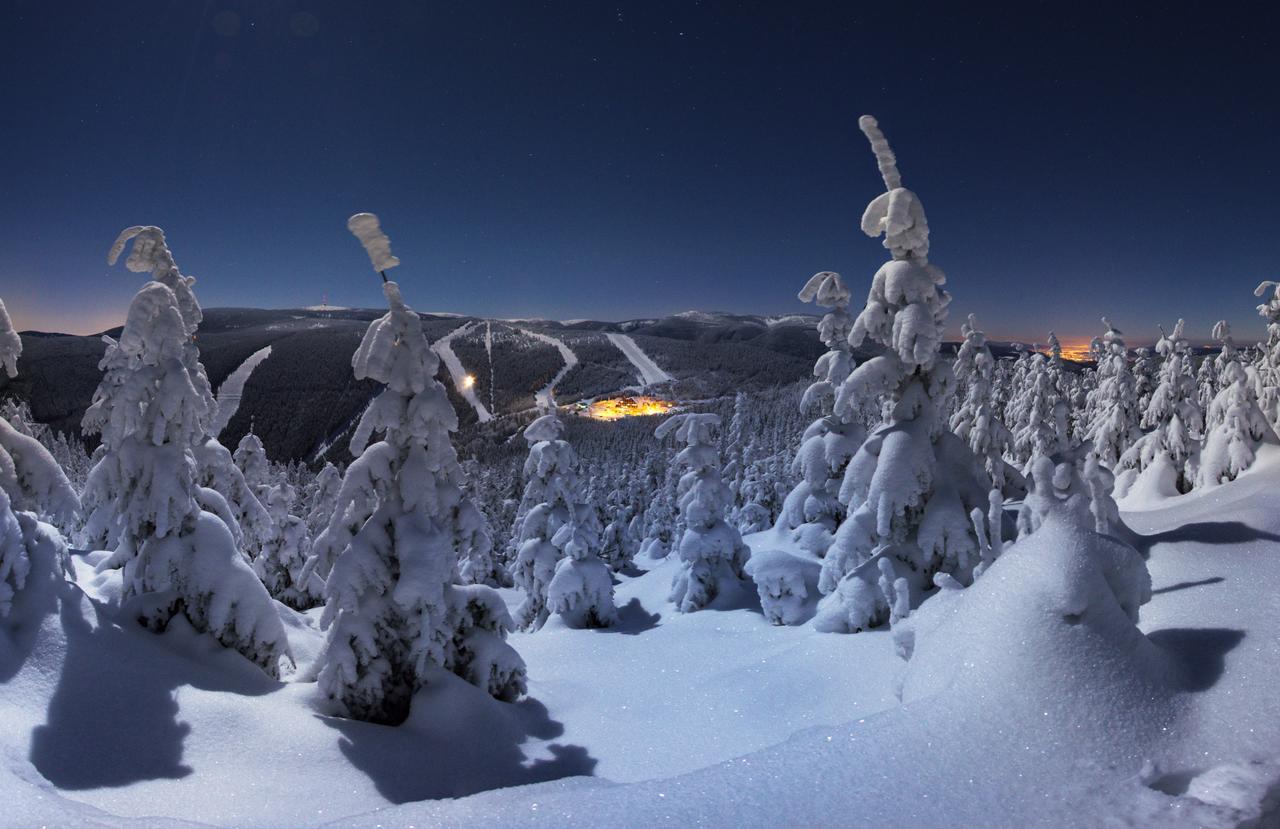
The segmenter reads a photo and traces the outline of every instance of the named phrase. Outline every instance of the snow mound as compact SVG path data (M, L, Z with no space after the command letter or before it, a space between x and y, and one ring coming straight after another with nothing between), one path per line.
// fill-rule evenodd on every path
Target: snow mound
M945 694L951 702L975 710L995 704L1003 711L1007 726L1024 734L1044 731L1069 736L1076 746L1145 745L1178 713L1171 702L1182 684L1178 668L1137 628L1138 608L1151 598L1151 577L1136 549L1064 518L1052 515L1040 529L1008 549L972 587L964 590L947 588L894 629L895 645L909 662L900 679L900 695L905 704Z

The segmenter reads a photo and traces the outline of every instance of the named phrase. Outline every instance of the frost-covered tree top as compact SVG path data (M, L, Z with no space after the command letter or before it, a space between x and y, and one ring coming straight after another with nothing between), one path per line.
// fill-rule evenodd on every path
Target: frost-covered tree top
M22 344L20 338L14 329L10 318L2 299L0 299L0 364L10 378L17 376L17 360L22 352Z
M381 229L378 217L371 213L360 213L350 216L347 227L359 240L369 256L374 269L381 272L399 265L401 261L391 253L390 240Z
M174 292L188 337L193 335L202 319L202 311L193 291L195 278L181 274L166 241L164 231L160 228L152 226L134 226L121 232L109 251L107 261L109 265L114 265L130 240L134 242L125 263L128 270L137 273L149 273L154 280L164 285Z
M865 307L855 320L849 338L850 345L856 348L867 338L886 346L901 362L908 373L918 367L930 368L938 357L950 296L942 287L946 280L943 272L928 262L928 227L921 203L914 193L902 187L894 156L873 117L863 116L859 123L872 145L888 191L869 203L862 220L862 230L870 236L885 235L884 243L893 259L881 267L874 277ZM872 359L859 370L876 362Z
M927 262L929 247L929 229L921 202L913 192L903 187L895 156L874 117L866 114L859 119L859 127L869 140L887 191L872 201L863 213L861 228L869 236L885 235L884 246L889 249L894 259L915 259L923 264Z
M524 430L523 435L531 445L539 442L560 440L565 430L565 423L553 413L538 417Z

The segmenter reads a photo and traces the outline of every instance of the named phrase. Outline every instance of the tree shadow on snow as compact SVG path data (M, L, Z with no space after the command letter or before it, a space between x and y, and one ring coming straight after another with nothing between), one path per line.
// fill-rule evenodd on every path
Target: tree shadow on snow
M638 598L632 598L628 603L618 609L618 619L615 624L605 628L597 628L596 631L602 633L618 633L626 635L637 635L657 627L661 619L661 614L647 612Z
M1225 667L1225 656L1243 640L1245 632L1237 629L1217 628L1165 628L1148 634L1148 639L1173 658L1181 670L1182 687L1187 691L1200 692L1213 687L1223 674Z
M1144 558L1148 558L1154 545L1159 544L1183 542L1193 542L1205 544L1234 544L1260 540L1273 541L1280 541L1280 535L1255 528L1238 521L1208 521L1189 524L1167 531L1150 535L1133 534L1129 540L1137 548Z
M193 770L182 763L184 741L191 727L179 719L178 691L184 686L248 695L265 694L282 687L238 654L223 649L208 636L195 633L183 620L175 620L163 636L147 631L122 612L118 625L103 609L72 587L58 611L67 642L61 674L47 711L46 722L33 730L30 761L49 782L62 789L75 790L120 786L146 780L184 778Z
M563 724L551 719L543 703L527 698L516 703L502 703L451 674L435 680L415 697L408 722L396 727L330 717L320 718L341 734L339 748L349 761L370 778L381 795L393 803L462 797L488 790L593 774L597 762L582 745L553 744L529 747L530 757L522 747L531 742L551 740L564 734Z
M1205 586L1224 582L1225 578L1221 576L1213 576L1201 580L1180 582L1172 585L1152 590L1152 595L1158 595L1201 586Z

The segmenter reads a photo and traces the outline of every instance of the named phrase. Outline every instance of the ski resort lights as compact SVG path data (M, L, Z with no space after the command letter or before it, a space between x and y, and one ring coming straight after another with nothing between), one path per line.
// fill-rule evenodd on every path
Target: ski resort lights
M476 382L474 375L468 374L462 378L462 388L467 389L473 388Z
M628 417L656 415L666 414L676 407L674 402L646 396L624 396L622 397L596 400L587 407L586 414L593 419L608 421L613 421Z

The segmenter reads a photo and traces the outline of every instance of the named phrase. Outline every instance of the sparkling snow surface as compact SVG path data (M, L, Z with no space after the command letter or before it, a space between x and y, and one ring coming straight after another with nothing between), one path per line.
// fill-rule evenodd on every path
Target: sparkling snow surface
M1093 648L1036 607L1047 581L1044 564L1032 557L1001 559L970 594L952 637L963 672L944 682L936 647L900 705L892 690L902 667L889 633L818 634L809 627L771 627L750 603L680 615L666 600L675 562L640 560L647 573L623 579L616 592L622 623L610 631L567 630L553 621L540 632L510 637L529 665L530 697L512 706L451 678L417 697L411 722L397 729L321 717L313 707L314 685L272 682L241 658L180 626L155 636L99 604L119 590L118 575L95 575L90 561L77 557L78 583L44 599L44 621L0 641L1 824L126 825L130 817L165 826L164 817L223 826L725 826L1230 826L1257 816L1269 790L1273 810L1280 787L1280 591L1280 459L1269 455L1236 482L1126 515L1149 559L1155 597L1141 609L1139 647ZM300 666L313 658L321 641L313 618L281 609ZM1052 674L1052 678L1006 684L982 666ZM756 550L784 546L771 532L747 538Z

